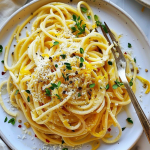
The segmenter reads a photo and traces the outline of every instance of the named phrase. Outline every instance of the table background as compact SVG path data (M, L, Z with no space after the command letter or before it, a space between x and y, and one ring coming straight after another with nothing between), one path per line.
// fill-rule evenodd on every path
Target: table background
M142 13L143 6L138 3L134 0L107 0L105 1L110 1L114 3L120 7L125 11L135 20L147 37L150 44L150 9L146 8L145 7L143 12ZM131 150L150 150L150 145L147 140L145 135L144 132L138 141L135 145ZM27 0L27 2L33 1L31 0ZM99 0L95 0L97 1Z

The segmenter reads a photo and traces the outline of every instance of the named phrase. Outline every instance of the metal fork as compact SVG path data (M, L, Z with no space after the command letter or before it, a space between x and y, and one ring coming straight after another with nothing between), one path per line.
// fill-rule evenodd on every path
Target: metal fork
M130 98L133 105L135 109L141 123L143 127L145 133L150 144L150 124L146 116L139 103L128 82L125 74L126 71L126 60L113 34L110 30L107 24L104 21L104 23L106 27L110 37L113 43L115 43L114 46L119 54L119 58L118 56L117 58L115 52L113 48L111 49L114 56L118 72L120 78L124 84L124 86L125 86ZM110 41L102 26L100 24L101 31L102 29L103 34L109 43L110 46L111 42ZM125 64L125 66L122 65L122 63Z

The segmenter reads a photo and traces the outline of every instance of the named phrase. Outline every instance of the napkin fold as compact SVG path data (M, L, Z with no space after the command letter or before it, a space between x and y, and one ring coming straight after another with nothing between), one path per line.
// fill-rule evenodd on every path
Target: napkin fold
M11 14L24 5L27 1L28 0L0 0L0 28L4 23L8 18L9 18Z

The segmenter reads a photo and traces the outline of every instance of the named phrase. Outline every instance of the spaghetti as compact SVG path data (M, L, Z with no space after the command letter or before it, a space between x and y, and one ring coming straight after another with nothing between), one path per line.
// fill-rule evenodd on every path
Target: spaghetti
M131 103L125 87L121 83L118 75L114 57L111 51L113 44L109 46L107 41L102 34L95 32L96 24L93 12L89 5L85 2L81 1L78 4L76 9L66 4L60 3L51 3L43 6L37 10L21 25L16 28L6 48L4 61L6 69L9 71L10 75L9 79L1 84L0 88L7 82L7 88L13 106L21 109L36 135L41 140L46 143L53 144L62 144L62 139L67 146L74 146L101 139L107 143L113 143L119 140L122 134L122 130L116 118L117 114L121 111L122 107ZM126 71L128 80L133 82L132 88L135 92L135 83L137 68L133 60L130 55L124 54L127 61L127 67ZM28 22L35 17L35 19L32 25L32 33L21 39L19 38L19 34ZM12 67L8 66L7 61L10 47L14 37L16 37L17 43L14 52ZM112 125L118 127L119 131L118 136L110 140L106 130ZM6 108L1 97L0 103L3 108L9 115L17 116ZM81 5L84 5L88 19L83 12ZM131 73L130 63L133 65L134 73ZM10 82L14 86L10 89ZM17 94L14 93L18 90Z

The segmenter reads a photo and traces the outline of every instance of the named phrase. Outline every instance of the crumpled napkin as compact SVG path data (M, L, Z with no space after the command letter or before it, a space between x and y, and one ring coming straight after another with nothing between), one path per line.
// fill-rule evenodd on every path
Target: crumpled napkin
M11 14L24 5L27 1L28 0L0 0L0 28L4 23L8 18L9 18Z

